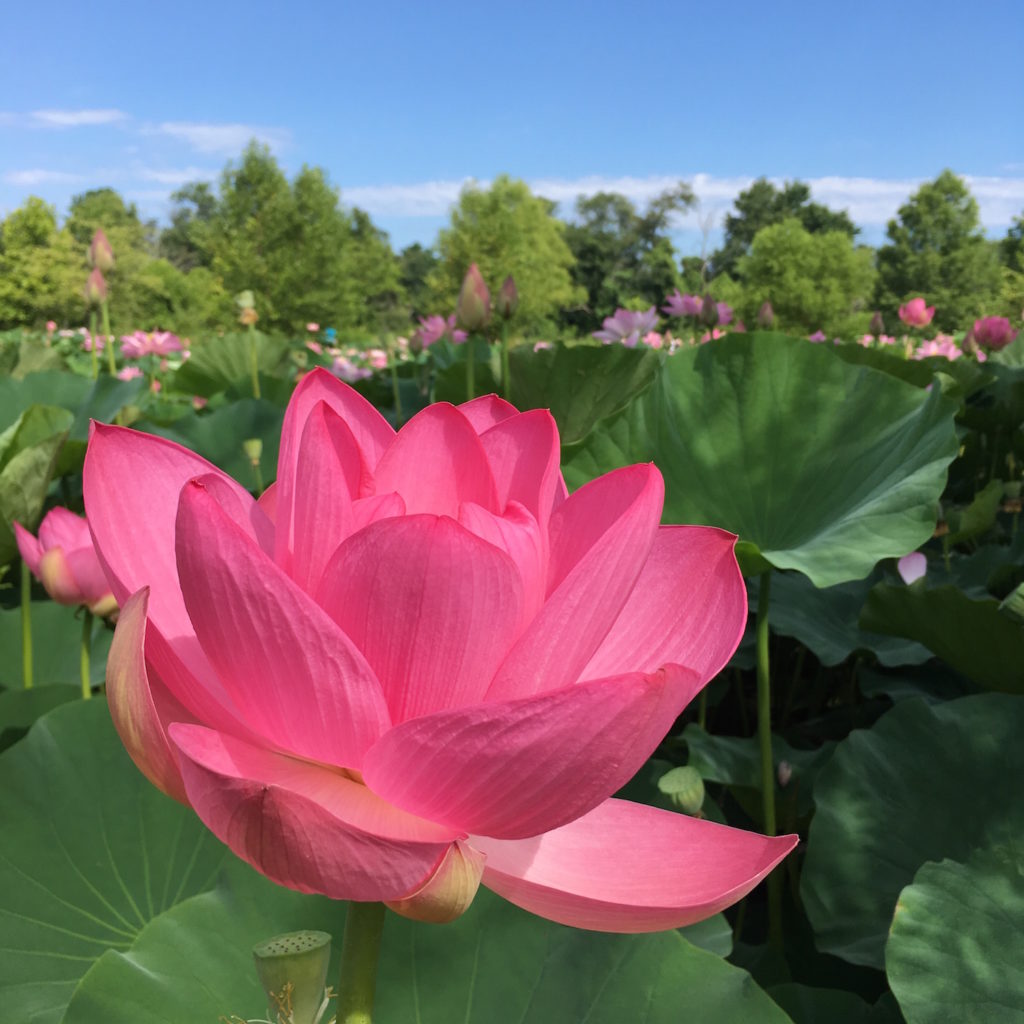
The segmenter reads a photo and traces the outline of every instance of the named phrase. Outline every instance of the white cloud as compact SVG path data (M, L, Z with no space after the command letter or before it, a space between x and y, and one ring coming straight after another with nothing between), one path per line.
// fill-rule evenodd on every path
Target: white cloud
M62 171L43 169L28 169L5 172L2 177L4 183L12 185L29 187L44 184L67 184L78 183L86 180L80 175Z
M274 148L286 145L291 137L285 129L264 127L235 123L164 122L149 131L183 141L199 152L214 154L236 155L253 139Z
M128 115L117 109L96 109L64 110L46 109L33 111L30 116L36 122L55 127L71 127L105 125L121 122L128 119Z
M698 207L677 218L677 228L698 230L709 216L719 228L738 194L755 181L753 176L718 177L703 173L690 176L587 176L574 179L542 178L528 182L532 191L561 204L563 215L569 215L576 197L606 191L621 193L640 206L681 181L689 183L699 201ZM881 179L862 177L827 176L804 179L810 187L813 199L834 208L847 210L854 222L866 228L883 227L907 199L926 179ZM363 208L373 215L408 218L445 216L464 186L474 179L465 179L398 185L342 187L343 201ZM979 204L982 222L988 228L1004 228L1024 207L1024 178L966 176L965 181ZM771 178L774 183L781 186L783 178ZM479 186L487 188L489 181L478 181Z

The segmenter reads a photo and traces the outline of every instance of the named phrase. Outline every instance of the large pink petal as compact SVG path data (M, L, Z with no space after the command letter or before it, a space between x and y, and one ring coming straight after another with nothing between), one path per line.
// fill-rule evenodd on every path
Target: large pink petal
M277 560L307 592L313 593L329 557L353 528L353 502L358 496L366 470L356 439L343 419L323 402L319 402L312 410L307 420L297 461L294 494L290 570L283 549L287 541L282 530L278 535Z
M130 757L147 778L163 792L182 803L187 803L183 781L166 734L168 721L189 721L190 717L155 678L150 678L144 658L148 589L143 589L130 597L122 607L108 656L106 671L106 693L113 723ZM158 709L153 690L159 690L164 716Z
M246 490L200 456L165 439L122 428L94 423L84 466L84 492L86 511L97 552L119 605L141 588L150 587L147 655L156 672L174 694L199 719L220 728L238 729L237 711L221 685L198 644L182 598L175 557L175 522L180 491L188 479L218 477L218 499L222 501L229 492L234 498L230 514L254 535L259 531L252 521L263 522L263 514Z
M518 411L513 405L493 394L478 397L457 406L458 410L468 419L477 434L481 434L495 425L510 417L518 415Z
M456 517L461 502L472 501L499 512L497 493L489 461L479 438L467 419L451 405L439 403L428 406L415 415L399 432L395 440L377 465L375 475L377 493L395 491L403 497L408 514L423 512Z
M474 703L481 699L494 672L522 625L522 586L516 567L504 552L483 541L447 517L416 515L376 522L349 538L338 550L325 570L316 599L364 655L379 679L395 722L446 708Z
M747 617L746 589L734 555L735 535L710 527L665 526L659 529L651 554L618 619L582 673L582 678L597 678L628 671L650 671L667 662L683 663L697 670L705 683L718 673L732 655L743 636Z
M537 409L507 418L481 435L481 441L488 456L497 485L500 507L504 508L510 501L518 501L531 511L545 530L555 504L559 481L560 446L557 426L549 410Z
M663 930L689 925L723 910L750 892L799 841L796 835L771 838L673 812L613 799L568 825L532 839L505 841L473 836L470 844L487 856L482 883L515 904L531 912L566 925L593 930L632 933Z
M197 725L171 725L169 734L177 749L188 800L208 828L242 858L276 882L300 891L321 893L335 899L386 900L403 898L423 887L459 834L390 807L360 784L338 772L267 751Z
M36 537L18 523L14 521L13 528L20 555L33 574L38 578L39 574L39 564L43 554L43 549Z
M95 606L111 593L111 589L99 560L92 545L91 536L88 548L71 552L67 557L67 561L78 588L84 599L84 603L90 606Z
M306 423L314 409L323 402L345 421L356 441L367 469L372 472L384 451L393 442L394 431L374 406L353 389L322 368L316 368L305 376L293 392L283 422L274 501L274 518L284 546L290 550L293 533L292 517L296 494L298 463Z
M183 489L177 525L178 565L185 603L205 654L252 729L278 747L323 762L358 769L364 752L391 723L380 687L365 659L333 621L230 519L199 481L192 481Z
M408 721L387 732L368 753L362 769L368 785L382 797L404 809L466 831L499 838L518 838L536 835L566 823L593 809L631 779L663 738L701 683L697 674L675 665L648 676L637 673L573 686L551 693L510 702L485 704Z
M596 479L573 494L552 516L550 528L549 595L543 607L502 664L487 695L492 700L507 699L559 688L576 681L621 611L649 555L657 531L663 503L664 487L660 473L652 464L626 467Z

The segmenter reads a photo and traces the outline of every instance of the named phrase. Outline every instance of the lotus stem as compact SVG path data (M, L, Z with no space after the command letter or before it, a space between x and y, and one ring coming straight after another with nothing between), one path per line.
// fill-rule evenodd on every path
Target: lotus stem
M21 611L23 683L25 690L33 687L33 662L31 612L31 575L27 564L22 560L21 571Z
M95 310L90 310L90 323L89 327L90 337L91 361L92 376L94 379L98 378L99 368L97 329L97 318Z
M771 837L777 834L775 799L775 774L772 749L769 638L768 616L770 603L771 569L761 574L758 600L756 624L757 686L757 709L761 770L761 780L764 832ZM773 873L768 879L769 923L769 939L772 946L780 950L782 943L781 901L780 876Z
M502 396L506 401L510 401L510 369L509 346L509 325L507 319L503 321L502 334L502 349L501 354L502 376Z
M403 413L397 368L397 353L393 351L390 341L386 341L385 346L387 351L391 380L396 423L396 428L401 428L403 421Z
M336 1024L371 1024L376 982L377 968L386 911L384 904L376 902L349 902L340 957L340 978L338 990Z
M112 377L116 377L117 370L113 338L110 328L108 301L104 299L101 304L101 314L107 359L109 372Z
M701 729L706 731L707 705L707 692L706 687L701 691L699 696L698 709L698 724Z
M250 368L253 396L256 400L261 398L258 369L258 360L256 347L255 328L254 324L249 323L249 346Z
M91 688L90 659L93 618L92 612L84 610L80 655L80 665L82 692L83 699L90 699L92 695Z
M467 401L472 401L475 396L475 378L474 355L474 336L470 333L466 340L466 371L467 393Z

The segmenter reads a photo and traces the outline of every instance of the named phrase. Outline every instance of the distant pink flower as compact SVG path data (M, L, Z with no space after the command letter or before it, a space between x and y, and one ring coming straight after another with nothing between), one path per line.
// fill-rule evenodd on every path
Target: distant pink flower
M323 347L321 343L314 341L308 341L305 343L305 347L316 354L322 354L323 350Z
M915 297L899 307L899 317L907 325L913 327L924 327L931 323L935 310L934 306L926 307L925 300L920 297Z
M724 302L716 302L716 306L718 317L718 323L723 326L729 324L733 318L733 312L730 306Z
M447 319L447 327L449 336L454 344L462 344L468 339L468 331L457 328L456 323L456 315L452 314Z
M865 334L857 339L857 343L863 347L868 348L872 346L875 339L871 334Z
M206 397L198 396L193 396L191 402L194 409L199 410L205 408L208 403L208 399Z
M536 341L533 347L533 352L535 353L541 351L553 349L554 346L552 342L544 341Z
M823 331L819 329L819 330L808 336L808 340L815 343L821 343L826 341L827 337Z
M348 383L352 383L372 376L372 370L359 366L343 355L334 359L332 364L331 371L335 376Z
M962 351L950 336L940 336L935 339L921 343L913 353L912 358L919 360L930 357L936 356L945 358L950 361L954 361L963 355Z
M145 332L138 329L134 334L121 336L121 353L123 357L131 359L141 358L148 355L166 355L183 351L183 346L179 338L171 332Z
M658 320L657 309L653 306L643 311L632 311L620 308L611 316L603 320L602 330L593 332L592 336L608 344L618 342L628 347L636 347L641 337L650 332L656 327Z
M663 312L671 316L682 317L695 317L700 315L702 307L702 299L697 295L681 294L677 288L672 294L666 297L666 303L662 308Z
M747 329L744 322L742 320L738 320L733 326L733 333L746 333Z
M82 347L84 351L91 352L95 343L97 352L103 351L105 346L105 336L96 334L95 339L87 329L83 329L83 336Z
M927 558L922 552L912 552L899 559L897 565L898 572L903 580L908 585L925 576L927 568Z
M319 324L314 322L310 322L306 324L306 331L313 333L319 332L320 328Z
M454 314L448 318L436 314L426 317L419 318L419 327L415 334L424 350L447 336L451 337L454 343L463 343L467 336L466 331L456 330Z
M46 322L46 329L48 334L52 334L56 331L58 326L56 322L52 320Z
M726 332L717 327L705 333L700 337L700 343L703 344L712 340L716 340L726 336Z
M116 375L119 380L128 381L144 376L143 372L138 366L127 366L118 371Z
M400 336L395 339L395 347L401 352L406 353L409 348L409 339L403 336Z
M367 351L366 356L368 362L371 367L376 370L381 370L386 368L388 364L388 355L383 349L377 348L372 348Z
M991 350L1000 350L1012 343L1018 335L1018 331L1012 328L1010 322L1007 318L999 316L991 316L975 320L973 327L974 339L978 345Z
M38 539L17 523L13 524L19 552L32 573L43 585L50 597L58 603L72 606L85 605L96 615L105 616L115 612L117 605L95 550L87 521L64 508L57 507L48 512L40 524Z
M381 901L412 918L443 921L464 911L481 883L528 911L574 927L641 933L674 928L708 917L743 897L796 845L797 836L769 837L611 796L640 769L684 708L728 660L745 631L747 598L729 532L706 527L661 527L664 481L653 464L626 466L568 493L559 470L560 442L555 421L546 409L522 412L492 395L461 405L429 404L396 433L370 403L319 368L302 378L285 413L275 484L256 502L246 489L191 451L153 435L97 424L85 459L84 495L96 543L122 610L107 664L111 716L132 758L155 784L189 806L233 852L279 884L340 899Z
M896 344L897 339L893 336L882 334L878 335L878 341L879 345L887 346L891 346Z
M664 339L662 335L654 330L645 334L641 340L643 344L651 348L656 349L662 348Z

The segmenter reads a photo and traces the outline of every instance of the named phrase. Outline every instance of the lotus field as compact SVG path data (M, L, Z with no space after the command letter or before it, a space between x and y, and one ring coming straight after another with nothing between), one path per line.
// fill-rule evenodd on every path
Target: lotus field
M1024 337L996 316L939 335L924 295L905 302L898 331L845 338L777 334L769 305L745 328L725 304L675 292L660 309L617 311L595 335L558 341L511 335L517 288L468 273L455 315L425 316L413 332L341 345L332 329L311 322L301 338L261 333L257 296L240 294L236 330L187 339L165 332L111 333L99 250L89 294L101 312L89 329L57 324L0 335L0 928L0 1021L11 1024L282 1024L575 1022L869 1024L1024 1021L1024 529L1020 525L1024 435Z

